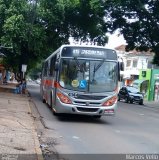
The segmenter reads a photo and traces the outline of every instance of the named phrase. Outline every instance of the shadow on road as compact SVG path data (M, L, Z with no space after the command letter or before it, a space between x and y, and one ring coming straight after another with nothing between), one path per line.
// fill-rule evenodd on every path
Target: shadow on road
M110 121L106 121L105 117L104 119L105 116L104 116L99 119L100 118L96 118L92 116L84 115L68 114L61 114L57 116L58 120L64 122L72 122L76 123L80 122L78 123L85 122L90 123L103 124L112 125L112 122ZM107 117L108 119L108 116Z

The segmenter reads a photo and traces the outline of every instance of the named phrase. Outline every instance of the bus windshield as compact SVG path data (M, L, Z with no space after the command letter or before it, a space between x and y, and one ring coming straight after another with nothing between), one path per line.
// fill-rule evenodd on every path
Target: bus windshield
M62 87L66 89L77 91L89 92L93 93L106 92L110 92L115 90L117 86L117 62L109 61L104 60L106 59L100 60L91 60L72 58L74 59L66 58L62 58L61 61L60 75L59 82L61 86Z

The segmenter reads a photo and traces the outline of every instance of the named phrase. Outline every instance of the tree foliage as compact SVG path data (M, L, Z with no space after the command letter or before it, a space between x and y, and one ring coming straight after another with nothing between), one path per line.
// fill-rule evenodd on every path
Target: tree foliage
M1 48L1 51L6 54L5 63L9 65L16 70L20 68L22 64L27 64L29 69L34 67L36 63L41 61L41 59L45 58L53 51L58 48L61 44L65 44L69 43L68 38L72 37L76 40L88 41L88 39L91 41L97 40L98 45L105 45L108 41L106 34L108 32L113 33L116 29L120 29L121 34L123 34L128 44L127 49L132 49L136 48L142 50L152 49L152 51L156 53L154 61L155 63L159 64L159 9L159 2L156 0L0 0L0 45L12 47L12 49Z
M1 31L0 36L0 45L11 46L14 48L11 50L3 50L6 54L5 62L10 65L16 70L21 67L21 64L27 64L29 69L34 67L36 63L43 58L46 58L52 51L56 49L62 44L70 43L68 41L70 36L74 37L77 41L80 37L83 40L89 39L93 40L93 38L100 36L98 43L103 46L107 42L107 38L105 34L106 30L105 26L105 22L103 18L105 13L103 8L102 1L94 0L87 0L89 1L81 0L0 0L0 10L1 16L0 27Z
M128 44L127 49L128 50L134 49L135 48L139 50L144 50L146 51L150 49L154 52L155 52L154 63L158 64L159 65L159 17L159 1L155 0L109 0L111 1L106 1L105 5L107 17L109 19L108 22L112 32L116 29L120 29L121 34L123 34Z

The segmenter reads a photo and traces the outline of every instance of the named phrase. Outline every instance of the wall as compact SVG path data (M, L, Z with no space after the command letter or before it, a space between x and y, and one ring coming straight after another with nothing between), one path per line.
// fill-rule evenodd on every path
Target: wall
M149 82L147 94L146 100L150 101L154 101L155 89L155 82L158 81L159 83L159 69L148 69L146 70L140 70L139 79L142 80L149 80ZM146 76L143 76L143 71L146 71Z
M140 81L141 80L148 80L149 81L148 85L148 89L146 93L145 99L148 100L150 100L150 93L151 79L151 71L152 73L151 69L143 70L141 68L139 76ZM144 77L143 72L144 70L146 73L146 74Z
M154 87L155 89L155 82L158 81L159 81L159 76L156 75L159 75L159 69L154 69L152 70L151 79L151 85L150 96L150 100L154 100L154 95L155 91Z

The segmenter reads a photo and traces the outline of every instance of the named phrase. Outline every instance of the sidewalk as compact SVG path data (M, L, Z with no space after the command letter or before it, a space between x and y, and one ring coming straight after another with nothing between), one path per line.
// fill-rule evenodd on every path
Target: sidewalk
M43 160L42 153L36 130L36 128L29 103L30 98L26 95L16 94L14 92L15 87L12 85L0 85L0 160ZM144 106L146 107L159 109L159 102L154 102L144 101Z
M38 138L36 131L36 126L35 128L34 120L31 113L31 109L29 105L29 99L30 99L27 95L23 95L11 93L7 93L10 90L6 90L6 93L5 91L4 87L2 90L0 87L0 160L41 160L43 159ZM6 85L7 89L8 88L10 87Z
M146 101L145 99L144 104L146 107L147 107L159 109L159 100L158 102L156 101L157 102L153 101Z

